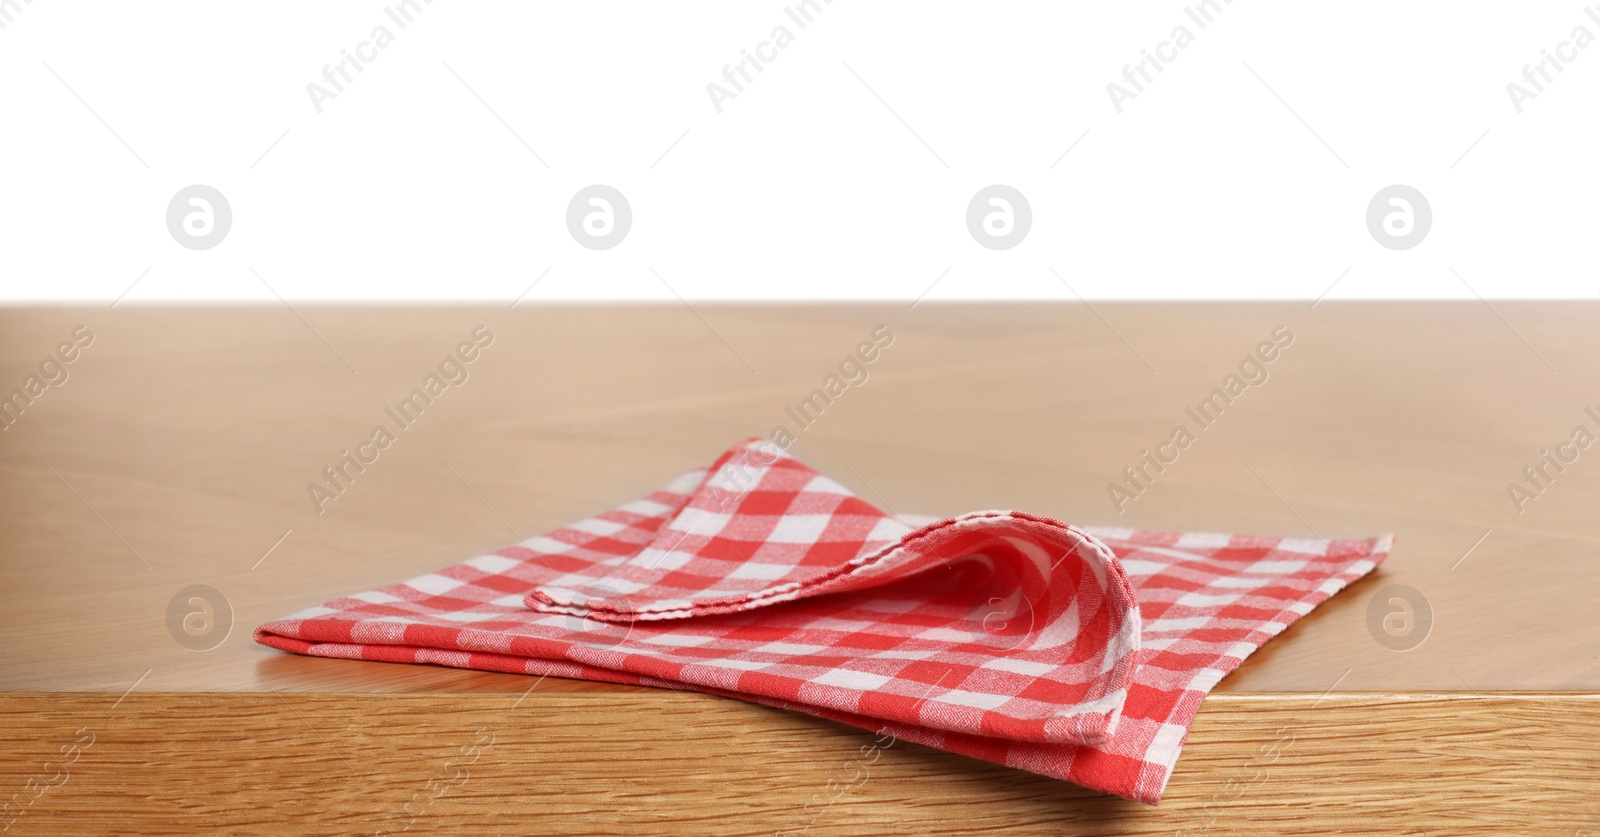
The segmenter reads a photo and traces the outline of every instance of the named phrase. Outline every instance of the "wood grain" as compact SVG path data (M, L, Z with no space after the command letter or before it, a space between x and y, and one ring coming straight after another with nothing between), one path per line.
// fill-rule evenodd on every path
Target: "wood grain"
M1337 695L1220 695L1207 700L1163 804L1156 808L1100 795L1076 786L904 742L888 741L874 751L874 735L813 718L694 694L654 693L645 712L634 694L548 695L538 700L486 694L339 695L145 694L126 698L81 694L6 696L0 743L11 756L0 770L0 786L22 789L30 778L54 781L15 818L14 833L431 833L655 834L754 835L804 831L811 834L1237 834L1331 833L1570 834L1600 830L1600 805L1593 794L1600 763L1591 732L1600 721L1600 694L1513 694L1497 696ZM60 744L93 739L73 763L58 768Z
M96 336L53 385L0 431L0 707L0 778L19 794L80 727L97 732L65 783L42 793L12 827L17 833L399 831L397 813L484 726L496 742L412 827L560 833L771 833L801 825L805 801L852 776L845 766L870 735L732 700L550 679L529 694L527 677L287 656L248 642L253 626L323 600L430 571L634 498L746 436L796 429L795 453L869 499L908 514L1016 507L1082 524L1324 537L1397 534L1391 559L1254 654L1207 699L1160 808L1146 809L1048 780L901 743L817 817L812 833L988 833L1006 826L1046 833L1215 833L1600 833L1593 799L1600 634L1593 603L1600 578L1600 446L1585 450L1520 510L1506 489L1589 418L1600 399L1600 304L1576 303L1328 303L970 304L528 306L0 308L0 396L19 386L81 325ZM320 515L305 489L480 324L496 335L468 372ZM1279 325L1296 342L1121 515L1105 491ZM868 375L803 430L786 414L879 325L896 334ZM166 619L171 599L190 584L214 587L233 613L210 651L182 647ZM1391 584L1411 587L1433 611L1421 644L1402 652L1381 645L1367 609ZM1281 729L1295 736L1270 766L1250 763Z

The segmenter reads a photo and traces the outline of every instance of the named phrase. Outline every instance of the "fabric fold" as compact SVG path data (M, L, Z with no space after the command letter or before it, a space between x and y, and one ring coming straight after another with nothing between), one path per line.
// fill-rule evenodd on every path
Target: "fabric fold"
M258 628L255 638L268 646L311 655L427 663L699 690L802 711L1155 804L1163 790L1201 697L1259 645L1384 558L1390 538L1331 542L1082 528L1018 511L976 512L942 520L901 520L765 442L750 440L649 496L551 533L397 585L331 602Z

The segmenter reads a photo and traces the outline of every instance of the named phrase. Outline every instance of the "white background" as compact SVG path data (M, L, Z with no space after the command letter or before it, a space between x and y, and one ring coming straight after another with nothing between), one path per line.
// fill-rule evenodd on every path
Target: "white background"
M803 31L773 2L619 5L432 2L402 31L377 3L80 3L10 0L0 41L0 300L475 299L480 300L794 298L1320 298L1595 297L1598 45L1587 47L1519 115L1506 88L1579 26L1600 32L1581 4L1288 4L1235 0L1201 30L1179 4L890 4L835 0ZM578 189L599 182L619 188L633 205L633 230L614 250L580 248L565 227L566 204ZM178 247L164 225L168 200L190 183L211 184L229 199L235 220L225 241L205 252ZM965 229L965 206L978 189L997 182L1018 188L1032 204L1033 229L1014 249L980 248ZM1434 227L1418 247L1400 252L1377 246L1365 225L1366 204L1380 187L1414 185L1431 203ZM795 39L719 115L706 87L782 23ZM1119 115L1106 87L1182 24L1195 40ZM382 23L394 41L318 114L306 88Z

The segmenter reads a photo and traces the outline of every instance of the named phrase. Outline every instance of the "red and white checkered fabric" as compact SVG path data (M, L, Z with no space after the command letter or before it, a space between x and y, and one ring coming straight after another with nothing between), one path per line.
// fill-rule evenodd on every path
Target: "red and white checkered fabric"
M1325 541L1079 528L1017 511L980 512L914 526L861 501L842 486L759 440L750 440L651 495L554 532L393 586L329 602L257 628L256 641L282 650L328 657L420 663L696 690L799 711L1077 783L1151 804L1158 803L1201 700L1217 682L1264 642L1385 558L1391 538Z

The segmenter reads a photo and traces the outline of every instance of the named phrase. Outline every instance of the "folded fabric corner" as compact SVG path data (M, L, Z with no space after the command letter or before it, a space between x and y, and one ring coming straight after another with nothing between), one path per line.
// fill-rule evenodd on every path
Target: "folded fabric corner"
M1384 559L1391 538L1325 542L1212 534L1076 528L1050 518L1013 511L983 511L915 525L883 511L766 442L747 439L711 464L648 496L550 534L390 587L341 599L258 628L258 642L302 654L437 664L699 690L813 714L1155 804L1160 798L1202 696L1258 646Z
M528 595L526 604L537 611L619 623L688 619L744 613L833 594L860 593L863 600L905 602L904 613L873 615L870 629L882 639L921 643L917 653L929 658L965 652L1040 668L1034 688L1054 687L1049 714L1026 718L1041 725L1038 733L1009 715L984 716L986 696L965 709L921 721L944 731L988 735L1000 730L1062 743L1099 744L1110 738L1139 651L1139 610L1116 555L1093 538L1058 521L1011 511L975 512L912 529L802 463L750 439L719 458L643 549L630 557L562 576ZM865 693L879 691L878 675L856 678L840 673L830 685L843 693L833 701L858 704ZM952 609L938 610L932 604L953 594ZM768 692L787 695L789 683Z

